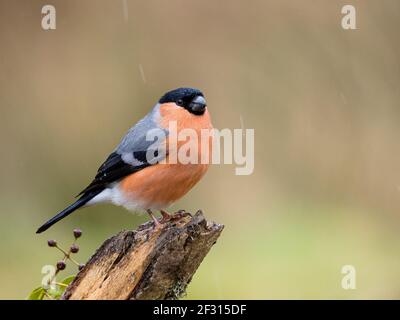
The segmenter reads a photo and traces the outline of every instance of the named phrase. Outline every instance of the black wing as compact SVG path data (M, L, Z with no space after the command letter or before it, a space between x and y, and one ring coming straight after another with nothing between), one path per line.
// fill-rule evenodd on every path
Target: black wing
M94 191L102 190L106 188L109 184L117 181L121 179L126 176L138 171L151 165L155 163L149 163L146 159L146 151L137 151L132 154L139 164L138 165L134 165L127 163L122 159L122 155L115 152L111 153L104 163L100 166L94 179L87 187L78 194L78 196Z

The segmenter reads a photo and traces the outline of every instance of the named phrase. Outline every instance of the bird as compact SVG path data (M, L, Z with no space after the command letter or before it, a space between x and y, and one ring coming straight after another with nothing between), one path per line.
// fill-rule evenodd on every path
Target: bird
M178 140L176 144L169 142L172 135L170 128L170 123L175 123L177 132L187 129L193 130L200 137L201 130L212 130L213 128L204 95L199 89L184 87L169 91L162 96L148 114L131 127L117 146L100 166L92 182L78 194L76 201L50 219L37 229L36 233L42 233L56 223L78 209L100 203L110 203L124 207L131 211L144 211L148 213L157 228L164 221L171 219L172 215L166 211L168 207L184 196L205 174L209 166L209 161L199 161L195 163L182 163L171 158L186 143L196 143L195 147L199 157L205 152L211 153L211 136L209 136L208 145L204 148L202 140ZM150 142L146 135L150 132L159 133L158 138ZM162 217L160 221L154 216L154 211L160 211Z

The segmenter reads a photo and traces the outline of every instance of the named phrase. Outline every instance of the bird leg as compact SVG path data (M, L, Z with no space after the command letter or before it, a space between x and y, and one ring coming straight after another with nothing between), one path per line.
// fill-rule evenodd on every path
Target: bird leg
M161 225L157 218L155 217L150 209L147 209L147 212L153 221L155 228L160 227L158 226L162 226Z

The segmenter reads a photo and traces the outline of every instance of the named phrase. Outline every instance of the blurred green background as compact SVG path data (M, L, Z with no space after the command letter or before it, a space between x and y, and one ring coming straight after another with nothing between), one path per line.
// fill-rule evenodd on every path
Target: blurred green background
M144 1L68 0L0 0L0 141L2 149L0 171L0 299L23 298L41 282L41 266L57 262L61 255L46 245L46 240L53 238L66 246L72 241L72 228L79 227L84 231L77 260L85 262L104 239L123 229L134 228L149 218L128 213L125 209L108 205L92 207L70 216L42 235L34 234L38 226L72 201L74 196L90 181L98 167L131 125L142 117L165 91L181 86L198 87L205 92L215 128L255 128L255 172L249 176L236 176L233 165L214 165L205 177L174 209L184 208L193 212L202 207L208 218L227 225L221 238L202 264L189 287L187 298L290 298L400 298L400 150L399 146L400 54L400 2L395 0L375 1L350 1L357 9L357 30L343 30L341 26L341 7L349 1L265 1L223 0L219 1L149 0ZM41 28L41 7L46 4L55 5L57 12L57 30L45 31ZM341 289L342 265L355 266L357 274L355 291ZM64 275L77 272L70 266Z

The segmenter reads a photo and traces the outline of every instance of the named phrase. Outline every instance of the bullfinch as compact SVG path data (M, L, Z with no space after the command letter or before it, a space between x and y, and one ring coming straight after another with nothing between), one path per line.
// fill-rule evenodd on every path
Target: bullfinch
M170 142L170 124L175 122L177 133L185 129L191 129L200 136L200 132L204 129L213 129L204 96L200 90L192 88L179 88L165 93L150 112L132 127L114 150L99 168L94 179L78 196L77 200L45 223L35 233L41 233L79 208L94 204L110 202L134 211L139 210L148 212L157 227L160 223L153 214L153 210L158 210L162 215L162 220L168 220L171 216L165 209L186 194L204 175L208 168L208 163L199 162L195 163L183 163L179 161L169 161L174 153L176 158L177 151L183 144L189 142L178 140L175 144ZM197 153L200 158L205 149L198 140L188 143L196 143ZM149 140L149 133L157 137ZM211 144L209 144L207 152L211 152Z

